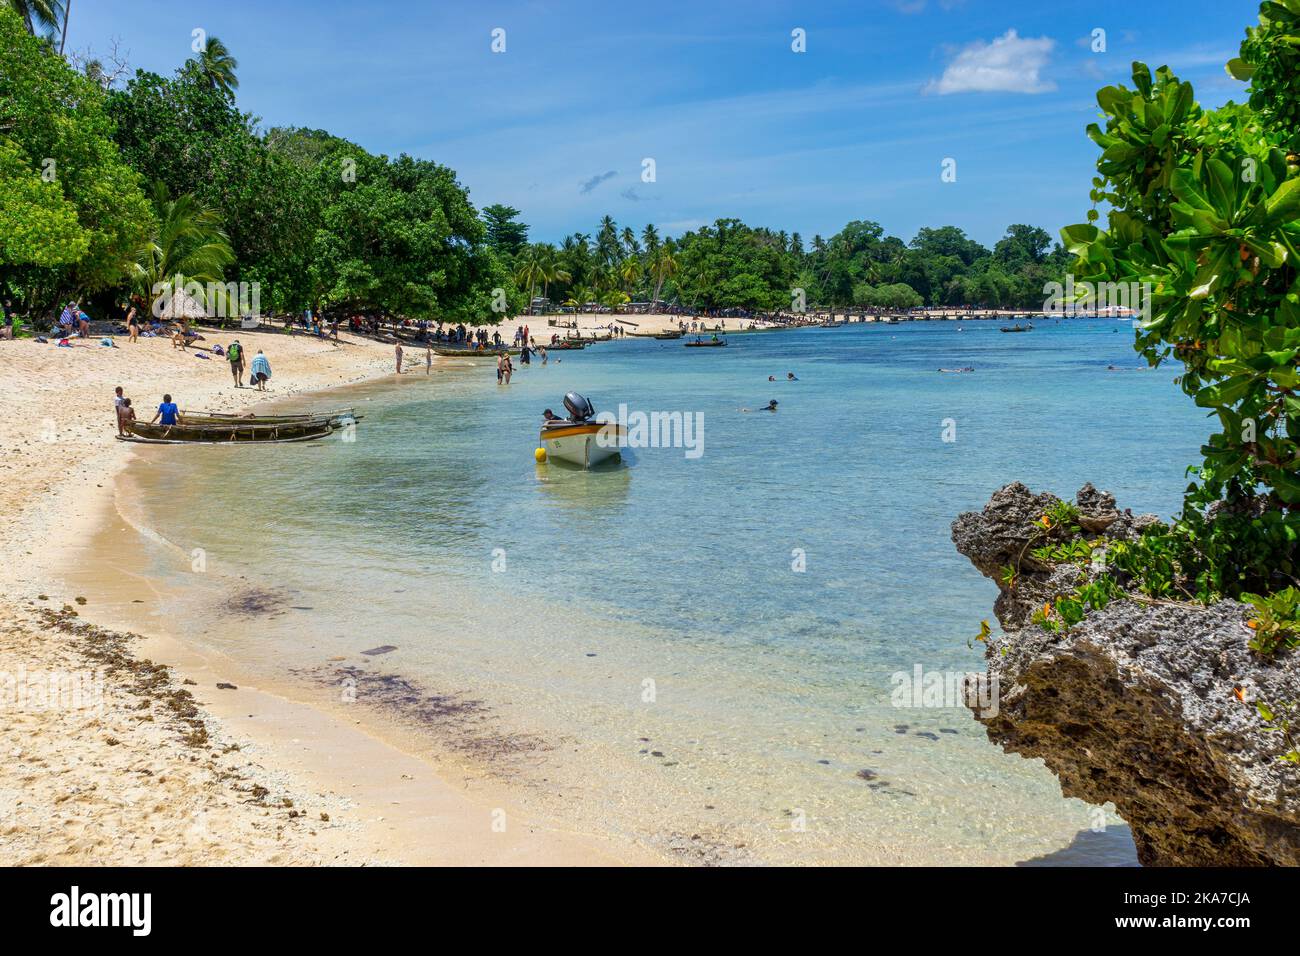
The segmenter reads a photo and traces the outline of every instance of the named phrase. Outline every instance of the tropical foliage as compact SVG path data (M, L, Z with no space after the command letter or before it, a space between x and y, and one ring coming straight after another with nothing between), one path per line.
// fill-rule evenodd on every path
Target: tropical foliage
M274 311L331 310L481 322L528 310L537 296L575 308L621 309L631 302L664 301L695 308L791 309L798 289L809 308L904 308L925 304L1039 307L1046 281L1061 277L1066 254L1039 228L1015 224L990 251L953 226L922 230L909 242L887 235L878 223L856 220L826 241L817 236L806 246L801 236L724 219L676 237L662 237L653 225L638 232L606 215L592 233L575 233L557 244L532 242L517 209L497 203L476 211L452 170L431 161L379 156L321 130L261 129L257 118L237 108L238 60L215 35L169 76L138 70L123 84L105 81L101 64L87 60L80 74L43 34L56 35L65 24L67 4L56 0L11 0L0 7L0 162L0 222L13 224L0 239L0 282L35 310L71 295L110 305L141 281L139 267L158 273L158 240L167 233L157 195L181 210L197 211L231 249L220 271L227 282L259 283L261 306ZM47 158L57 167L57 178L42 178Z
M1077 279L1091 283L1133 283L1144 291L1144 314L1135 346L1152 366L1178 361L1182 389L1216 419L1219 429L1205 444L1178 518L1150 528L1136 541L1102 543L1101 573L1085 574L1079 590L1043 607L1038 622L1049 629L1067 627L1120 591L1147 599L1211 601L1236 596L1255 605L1253 650L1265 655L1295 647L1300 576L1300 153L1300 73L1296 71L1300 0L1266 2L1228 71L1250 83L1248 102L1206 111L1195 102L1192 87L1162 67L1153 73L1142 63L1132 65L1133 86L1107 86L1096 95L1106 122L1089 127L1089 135L1101 147L1088 222L1063 229ZM1079 564L1067 551L1091 551L1098 543L1075 537L1039 559ZM1101 203L1107 206L1105 227L1099 226Z

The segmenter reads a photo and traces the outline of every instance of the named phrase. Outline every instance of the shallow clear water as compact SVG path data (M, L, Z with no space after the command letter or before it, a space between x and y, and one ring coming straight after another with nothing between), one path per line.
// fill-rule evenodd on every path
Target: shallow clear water
M1061 798L1055 779L1037 764L1001 753L960 706L899 708L890 701L896 672L982 670L980 652L967 647L997 592L951 547L949 524L1011 479L1068 496L1090 479L1136 511L1172 512L1208 425L1164 370L1139 370L1129 326L1117 321L1043 324L1027 335L1003 335L989 321L866 326L733 336L727 349L686 350L679 343L638 340L601 344L523 369L502 389L489 362L367 387L348 396L366 413L355 440L260 448L148 449L130 475L144 494L127 508L185 554L202 547L209 571L199 582L176 552L158 551L156 573L189 595L169 608L205 640L271 673L326 667L330 657L485 702L494 728L541 744L512 756L511 774L533 786L527 799L583 826L623 831L688 858L770 862L1011 862L1053 853L1099 821L1088 806ZM689 459L681 448L638 449L613 468L588 473L533 462L540 413L572 388L606 409L703 413L703 455ZM227 620L228 597L256 583L273 589L283 614ZM398 650L370 659L357 652L383 643ZM741 410L779 400L777 414ZM973 374L939 374L935 369L970 365Z

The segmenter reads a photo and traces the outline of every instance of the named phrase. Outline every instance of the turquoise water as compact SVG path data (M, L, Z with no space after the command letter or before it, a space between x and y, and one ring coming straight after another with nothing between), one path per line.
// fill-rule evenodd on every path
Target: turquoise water
M732 336L727 349L693 350L651 339L606 343L519 370L509 388L496 385L494 366L452 360L432 377L421 370L352 394L365 413L354 440L260 449L148 449L134 475L153 493L140 518L183 552L203 547L210 571L196 588L187 563L159 553L157 573L189 584L190 604L166 612L207 616L251 580L269 584L282 606L252 627L196 627L203 639L275 674L325 669L330 657L482 702L492 727L513 743L501 765L539 807L582 826L618 830L682 858L745 862L1012 862L1052 853L1098 821L1090 807L1061 798L1054 778L1035 763L1000 753L961 707L894 707L895 672L982 670L980 652L967 647L997 592L950 545L949 524L1011 479L1068 496L1090 479L1136 511L1172 512L1209 425L1172 382L1174 369L1140 370L1126 323L1072 321L1005 336L995 322L917 323ZM600 409L702 413L704 453L692 459L680 448L638 448L613 467L589 473L532 461L542 408L560 408L564 391L579 390ZM398 649L372 659L357 652L383 643ZM938 367L975 366L970 374L938 374ZM776 398L779 413L745 412Z

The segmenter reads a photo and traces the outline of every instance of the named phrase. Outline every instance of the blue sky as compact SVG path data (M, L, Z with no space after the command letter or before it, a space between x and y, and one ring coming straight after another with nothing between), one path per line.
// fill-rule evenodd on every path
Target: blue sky
M169 73L190 54L193 29L219 35L239 60L239 104L266 124L322 128L389 156L405 152L451 165L479 207L499 201L520 208L536 239L554 241L575 230L592 232L604 213L638 229L650 221L670 235L726 216L787 231L830 236L850 219L873 219L907 240L919 227L954 224L989 245L1013 222L1034 223L1052 231L1083 218L1096 150L1083 131L1096 115L1095 89L1126 78L1133 58L1172 66L1208 105L1241 98L1242 87L1222 71L1259 7L1253 0L1029 3L1024 0L865 0L837 2L462 3L333 0L73 0L69 47L102 54L118 36L132 66ZM956 182L941 181L942 163L956 160ZM1105 53L1090 49L1095 29L1105 30ZM492 30L504 29L505 51L494 54ZM644 159L654 159L655 182L642 182ZM805 30L806 52L793 52L795 29Z

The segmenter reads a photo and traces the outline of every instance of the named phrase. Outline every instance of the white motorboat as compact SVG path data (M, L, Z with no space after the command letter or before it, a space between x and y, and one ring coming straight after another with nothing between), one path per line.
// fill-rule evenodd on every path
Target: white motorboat
M596 421L590 400L571 391L564 397L564 403L571 416L567 419L550 418L542 425L539 440L548 460L558 460L584 468L599 464L621 454L620 449L625 437L623 428L618 423Z

